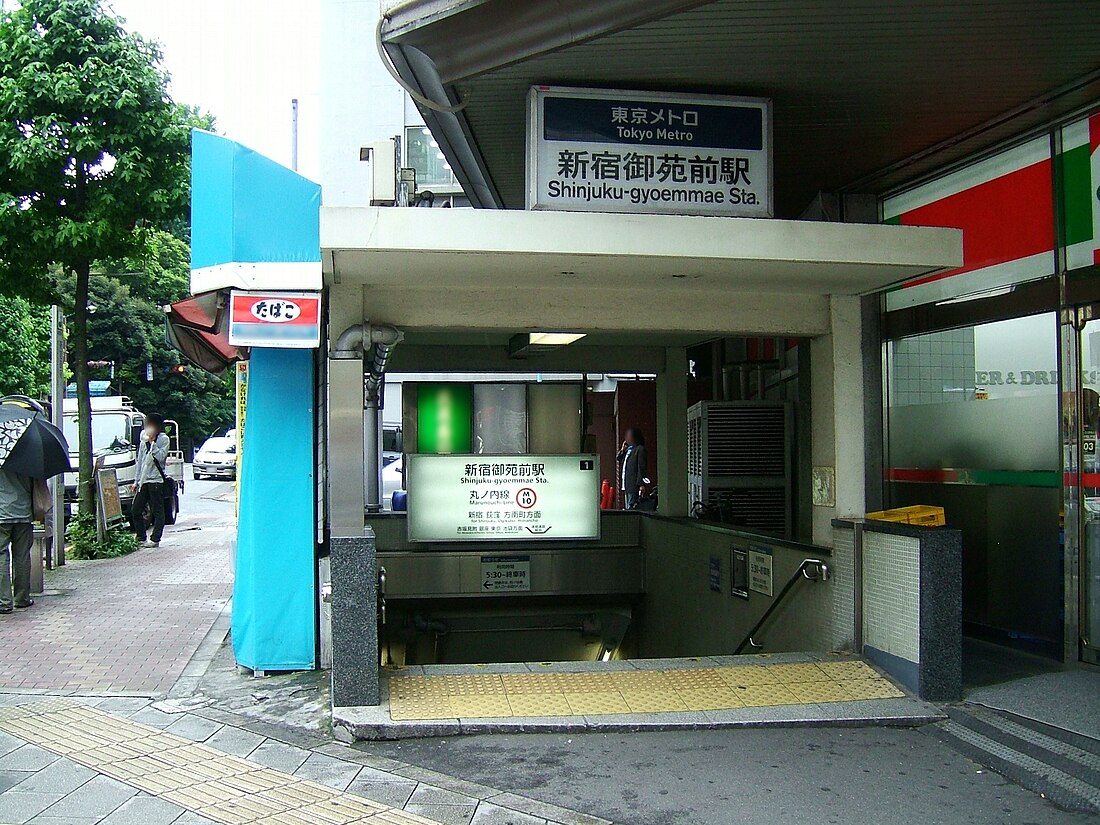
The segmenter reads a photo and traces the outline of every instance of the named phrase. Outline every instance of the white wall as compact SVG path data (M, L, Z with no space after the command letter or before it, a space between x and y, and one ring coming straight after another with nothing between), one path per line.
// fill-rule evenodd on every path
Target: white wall
M375 29L379 18L379 0L321 0L321 123L319 176L325 206L369 206L371 176L370 163L358 160L360 146L402 135L406 122L406 95L385 69L377 52Z

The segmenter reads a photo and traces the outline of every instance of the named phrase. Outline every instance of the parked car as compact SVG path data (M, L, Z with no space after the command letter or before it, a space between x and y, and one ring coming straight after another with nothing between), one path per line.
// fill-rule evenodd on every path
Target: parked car
M382 470L382 498L381 502L383 510L392 510L393 493L399 490L404 490L403 458L399 457L384 466Z
M214 478L236 479L237 466L237 450L235 434L234 437L218 436L208 438L196 452L193 463L193 478L199 480L207 477Z

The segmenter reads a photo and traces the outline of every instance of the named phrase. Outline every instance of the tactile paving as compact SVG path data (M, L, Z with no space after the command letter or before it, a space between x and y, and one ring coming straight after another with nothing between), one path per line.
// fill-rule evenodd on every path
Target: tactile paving
M716 710L798 704L814 704L900 697L906 695L862 661L771 663L726 666L568 672L558 670L541 672L391 677L389 684L391 718L396 721L474 718L575 716L626 713L657 713Z
M591 715L629 713L630 709L620 693L615 691L607 692L566 693L566 698L574 715Z
M50 701L0 709L0 731L9 733L202 816L225 825L359 825L439 825L432 820L395 809L245 760L157 729L68 701ZM475 695L440 696L432 685L419 685L411 706L452 710L451 702L497 702L498 715L512 714L502 686L497 694L479 694L482 680L464 680L452 683L459 690L473 689ZM493 677L483 681L491 686Z

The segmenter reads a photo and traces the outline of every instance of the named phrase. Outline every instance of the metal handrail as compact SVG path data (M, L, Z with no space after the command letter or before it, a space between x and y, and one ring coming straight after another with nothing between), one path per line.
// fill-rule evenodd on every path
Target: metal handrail
M763 626L782 602L801 577L813 582L828 581L831 577L831 572L827 563L819 559L808 558L803 560L768 608L736 649L734 655L741 654L746 646L750 646L755 649L761 649L763 645L758 644L754 641L753 637ZM814 571L812 576L810 570Z

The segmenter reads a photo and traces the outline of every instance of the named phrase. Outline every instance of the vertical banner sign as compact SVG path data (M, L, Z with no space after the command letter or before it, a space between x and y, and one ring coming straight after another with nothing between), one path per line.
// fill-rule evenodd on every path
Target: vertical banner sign
M235 366L235 427L237 446L236 460L237 472L235 473L236 507L239 513L241 469L243 465L243 451L247 398L248 378L248 361L238 361Z
M772 216L771 102L765 99L534 86L528 96L527 209L768 217Z
M450 541L597 539L600 534L599 488L600 482L598 455L447 455L411 454L407 456L408 504L408 536L411 541ZM524 567L508 568L514 572L500 577L488 576L484 564L501 564L501 558L495 556L490 562L483 558L483 575L516 585L516 572Z

